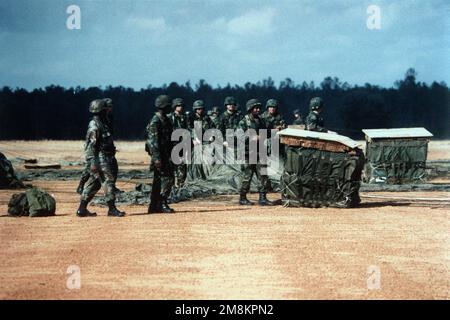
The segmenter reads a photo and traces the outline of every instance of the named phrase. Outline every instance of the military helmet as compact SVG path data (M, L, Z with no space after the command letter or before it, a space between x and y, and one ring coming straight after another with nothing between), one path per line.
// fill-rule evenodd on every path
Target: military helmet
M178 106L184 107L185 106L184 101L182 98L176 98L172 100L172 108L174 109Z
M277 108L278 106L278 101L275 99L269 99L266 103L266 109L270 107L274 107Z
M212 113L220 113L220 108L217 106L215 106L211 109Z
M310 108L312 111L317 110L324 107L324 103L321 97L315 97L311 99L310 104Z
M258 99L251 99L247 101L246 106L247 112L250 112L253 108L257 106L261 106L262 105L259 101Z
M155 100L155 107L159 109L163 109L169 106L171 106L171 100L169 96L167 95L159 95Z
M204 106L204 101L202 100L196 100L193 104L193 110L202 109L206 106Z
M97 99L90 102L89 109L90 112L96 114L96 113L100 113L101 111L106 109L106 104L104 100L102 99Z
M224 106L229 105L237 105L237 102L235 98L231 96L229 96L225 98L224 102Z
M104 98L103 101L104 99L107 108L113 108L113 100L110 98Z

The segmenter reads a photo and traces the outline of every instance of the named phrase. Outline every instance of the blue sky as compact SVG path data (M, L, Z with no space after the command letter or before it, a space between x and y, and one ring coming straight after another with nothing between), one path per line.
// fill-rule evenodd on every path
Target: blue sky
M402 78L409 67L415 68L418 73L418 80L426 82L443 81L450 85L450 2L445 0L416 1L410 0L388 1L284 1L223 1L219 0L201 1L174 0L156 1L137 0L83 1L75 0L65 1L51 0L19 1L1 0L0 8L0 86L23 87L29 89L55 84L65 86L94 86L121 85L138 89L173 82L183 83L189 80L196 84L200 78L213 85L240 84L258 81L271 76L277 83L287 77L298 83L313 81L318 84L327 76L335 76L351 84L369 83L389 87L397 80ZM81 8L81 30L66 29L67 8L72 3ZM369 30L366 25L368 5L378 5L381 11L381 30Z

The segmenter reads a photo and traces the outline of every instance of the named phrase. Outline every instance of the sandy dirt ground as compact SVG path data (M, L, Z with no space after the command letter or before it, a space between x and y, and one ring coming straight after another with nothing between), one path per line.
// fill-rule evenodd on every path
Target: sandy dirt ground
M307 299L450 299L450 206L434 201L425 203L394 199L398 197L413 199L427 198L450 199L450 192L417 192L399 193L381 192L361 193L363 202L360 209L332 209L239 207L236 196L222 196L173 204L176 214L146 214L146 206L121 206L129 214L124 218L109 218L104 207L90 207L100 215L95 218L77 218L75 214L79 199L75 191L77 180L55 181L32 180L32 184L44 188L57 199L57 216L46 218L6 217L8 198L17 191L0 189L0 299ZM0 142L0 150L8 157L38 158L41 162L68 161L81 161L82 142ZM141 143L118 142L120 168L142 168L149 164ZM450 142L431 142L429 159L450 159ZM80 268L81 288L70 289L74 275L67 274L72 265ZM130 191L135 185L120 180L118 187ZM280 195L270 193L269 198L277 199Z

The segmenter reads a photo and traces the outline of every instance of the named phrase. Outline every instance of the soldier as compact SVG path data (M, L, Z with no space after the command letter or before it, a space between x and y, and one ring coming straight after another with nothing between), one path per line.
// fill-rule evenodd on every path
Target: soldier
M193 112L189 120L189 127L192 131L193 136L194 134L194 130L193 132L195 120L196 121L201 121L202 123L202 128L204 133L207 129L209 129L213 128L213 124L211 120L205 113L205 106L203 100L196 100L193 105ZM194 138L198 138L201 143L201 137L196 137Z
M180 129L188 129L188 119L183 110L185 105L183 99L177 98L172 101L172 107L173 113L169 114L169 118L172 122L173 130ZM180 164L174 165L175 182L174 184L175 188L180 188L183 186L186 179L187 171L187 166L184 161Z
M266 125L263 119L259 116L261 104L257 99L251 99L246 103L247 113L239 123L239 128L245 132L249 129L254 129L257 135L248 137L245 147L246 164L242 165L242 171L243 175L241 183L240 195L240 199L239 203L242 205L253 205L253 203L248 200L246 196L250 189L250 186L253 174L256 174L258 180L259 198L258 204L262 206L270 206L274 204L266 198L268 182L268 178L267 174L261 174L261 170L265 169L266 165L259 163L259 158L257 164L249 164L249 155L250 151L248 145L249 140L254 140L258 144L259 137L258 134L260 129L267 129Z
M220 110L218 106L214 106L211 111L208 112L208 115L213 125L213 128L221 130L220 129L220 118L219 116Z
M223 135L224 141L226 140L226 129L231 129L235 130L238 128L239 122L242 119L237 111L237 103L235 98L230 96L225 98L224 103L226 110L221 116L220 119L220 123L219 128L221 131Z
M299 109L295 109L293 112L294 118L293 125L301 125L303 124L303 120L301 116L300 110Z
M108 216L124 217L125 213L118 210L115 205L115 195L114 190L115 184L114 167L117 163L115 157L116 150L110 129L107 125L108 121L108 113L113 111L107 105L104 100L98 99L90 102L89 111L94 115L88 126L85 148L86 159L90 166L90 176L83 190L81 197L80 205L76 215L81 217L96 216L96 213L91 213L87 208L88 204L99 190L103 184L105 188L105 194L108 206Z
M211 120L205 113L205 106L203 100L196 100L193 105L193 113L190 119L189 128L191 131L191 135L194 146L194 152L192 152L193 159L189 174L193 178L198 178L205 179L209 175L209 171L210 167L202 164L203 160L201 157L201 153L197 155L195 145L203 144L203 148L208 148L209 143L210 141L203 141L203 136L197 136L198 132L196 132L195 127L195 122L200 122L203 135L206 131L206 130L214 128Z
M107 126L111 135L114 135L113 114L112 109L113 111L113 102L111 98L106 98L102 100L105 101L107 109L112 111L107 113L104 125ZM82 173L79 184L76 191L78 193L81 195L83 191L85 183L88 181L90 174L90 165L88 161L86 161L85 167ZM124 192L117 188L115 184L117 180L118 174L118 164L115 156L111 164L111 168L114 178L114 193L118 194Z
M322 117L320 115L323 110L324 105L323 100L319 97L315 97L311 99L310 104L310 112L306 119L305 124L305 129L310 131L327 132L329 131L324 127L324 121Z
M151 195L150 196L150 204L148 209L148 213L172 213L175 211L168 206L167 200L171 192L174 181L173 164L171 160L172 143L171 139L171 135L173 131L173 127L171 122L167 115L170 111L171 107L171 103L170 98L166 95L159 95L155 101L155 106L157 110L146 129L147 136L146 143L146 150L151 157L150 171L154 173Z
M269 99L266 103L266 110L261 116L264 120L268 129L274 129L281 130L286 128L286 125L284 120L280 113L278 112L279 106L278 101L274 99Z
M233 96L229 96L224 99L224 106L226 110L220 117L219 130L222 132L224 144L224 154L225 158L224 162L229 164L233 162L235 158L236 154L236 148L234 154L228 147L232 147L234 146L229 146L227 141L226 134L227 129L236 130L239 126L239 122L242 118L239 110L238 109L238 105L236 100ZM236 141L233 142L236 144Z
M285 121L279 112L279 102L275 99L269 99L266 103L266 111L262 114L261 118L264 119L267 129L272 130L272 129L281 130L285 129L286 127ZM279 156L282 160L284 157L284 150L283 145L279 145ZM271 140L267 140L268 152L270 155L272 151ZM268 188L271 189L270 183Z

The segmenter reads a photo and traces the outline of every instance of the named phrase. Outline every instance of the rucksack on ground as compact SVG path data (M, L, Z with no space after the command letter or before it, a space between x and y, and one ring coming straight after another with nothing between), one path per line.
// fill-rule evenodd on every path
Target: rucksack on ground
M54 216L56 211L56 200L44 190L34 187L23 193L13 195L8 205L8 214L15 216L23 216L27 215L33 217Z

